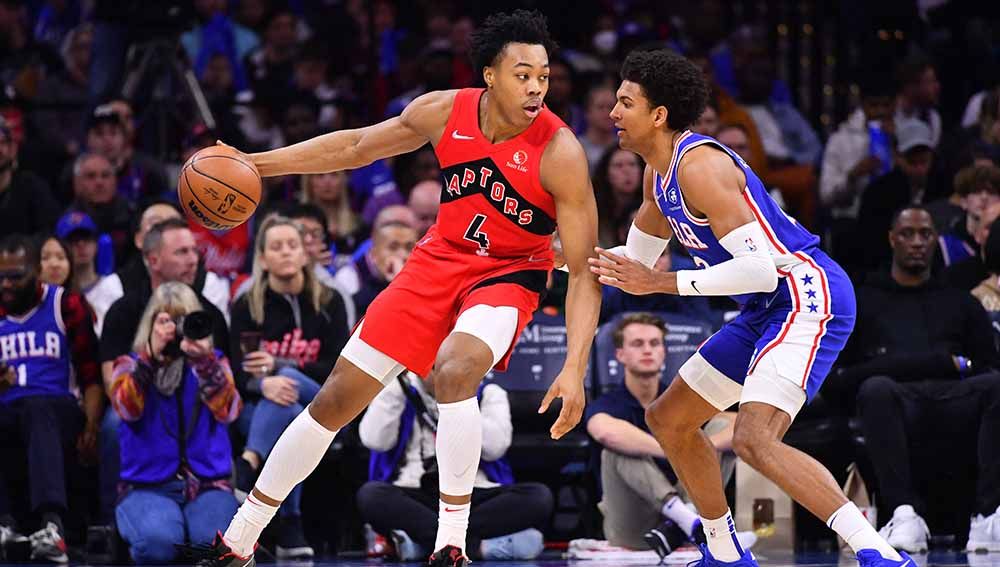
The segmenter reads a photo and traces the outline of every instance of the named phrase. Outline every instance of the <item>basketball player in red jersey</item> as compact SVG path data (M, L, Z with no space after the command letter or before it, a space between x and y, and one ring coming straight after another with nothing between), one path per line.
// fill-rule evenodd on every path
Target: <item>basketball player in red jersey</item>
M556 440L578 424L584 405L583 378L600 306L600 289L586 262L596 242L597 212L584 152L571 131L543 105L549 72L548 55L553 47L543 16L534 11L492 15L472 37L470 50L487 88L432 92L415 99L400 116L366 128L336 132L273 151L249 155L263 176L315 173L352 169L433 143L445 178L438 221L418 243L402 272L371 304L315 400L290 424L270 454L252 492L204 563L219 566L250 567L256 540L290 490L315 468L339 429L352 421L389 382L406 369L433 380L440 414L436 442L440 489L438 536L430 565L464 566L470 500L481 451L481 419L475 394L483 376L492 368L505 369L513 344L536 308L553 264L552 235L558 224L570 275L567 302L568 350L565 364L538 408L543 413L555 398L562 398L562 409L550 432Z

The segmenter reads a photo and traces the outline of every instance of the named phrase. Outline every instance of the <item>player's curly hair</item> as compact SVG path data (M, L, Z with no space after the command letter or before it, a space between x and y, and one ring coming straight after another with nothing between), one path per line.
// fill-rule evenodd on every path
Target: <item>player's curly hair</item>
M508 43L522 43L543 46L549 55L553 54L558 46L549 33L545 16L539 12L520 9L510 12L491 14L481 26L472 33L470 38L469 53L475 70L480 71L485 67L493 65Z
M709 90L702 72L696 65L686 58L668 50L658 49L656 50L637 50L630 53L623 64L621 72L621 79L636 83L640 86L645 96L649 99L651 108L663 106L668 110L667 124L671 130L683 130L695 123L704 110L708 100Z

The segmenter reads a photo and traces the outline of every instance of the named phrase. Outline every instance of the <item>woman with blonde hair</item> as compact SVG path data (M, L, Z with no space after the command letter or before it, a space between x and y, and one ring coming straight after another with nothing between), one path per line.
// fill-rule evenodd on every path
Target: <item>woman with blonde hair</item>
M282 432L313 398L328 375L349 335L345 305L341 296L318 281L310 263L301 226L285 216L271 215L262 222L255 243L250 289L237 300L232 309L231 329L232 351L237 371L237 383L249 404L238 424L247 439L245 450L236 460L237 488L249 493L259 470ZM299 485L282 504L276 550L279 559L310 557L314 554L303 537L300 511L301 489Z
M115 512L118 531L129 546L135 564L169 562L176 558L176 546L188 543L195 545L210 544L216 532L226 526L238 507L229 480L232 468L232 451L227 426L238 418L242 405L227 359L212 344L212 324L193 290L183 283L169 282L161 284L153 293L139 323L130 354L119 357L114 364L109 391L112 406L121 419L118 429L121 461L120 478L123 486Z
M327 239L333 246L335 255L350 255L362 239L360 232L364 229L359 217L352 208L351 199L348 183L348 173L343 170L329 173L302 175L302 189L300 193L302 203L315 205L323 211L326 219Z

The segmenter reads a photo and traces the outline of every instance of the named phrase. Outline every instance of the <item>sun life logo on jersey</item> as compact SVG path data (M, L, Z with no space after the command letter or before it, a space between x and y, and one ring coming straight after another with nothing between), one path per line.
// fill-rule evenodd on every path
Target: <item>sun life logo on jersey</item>
M522 150L517 150L512 157L512 161L508 161L506 164L507 167L511 168L523 173L527 173L527 168L525 165L528 159L527 153Z

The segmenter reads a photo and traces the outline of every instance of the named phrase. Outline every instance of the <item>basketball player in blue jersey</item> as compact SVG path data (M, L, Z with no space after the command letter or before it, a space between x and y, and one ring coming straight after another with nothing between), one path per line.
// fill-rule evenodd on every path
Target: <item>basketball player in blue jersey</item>
M819 239L780 210L756 175L738 155L714 139L688 131L704 109L708 92L701 71L687 59L667 51L636 51L624 61L616 104L610 115L619 129L620 146L645 158L644 198L624 245L616 251L601 250L589 263L602 282L633 294L663 293L710 296L729 295L741 305L741 314L706 341L682 367L666 391L646 411L647 422L698 509L706 539L700 567L724 565L757 566L752 554L740 546L723 491L716 452L700 428L713 416L739 401L734 441L736 453L843 537L856 553L862 567L904 566L911 559L891 547L844 495L829 472L817 461L781 441L802 405L815 395L855 326L855 296L846 273L819 249ZM688 249L700 269L660 273L651 267L674 236Z

